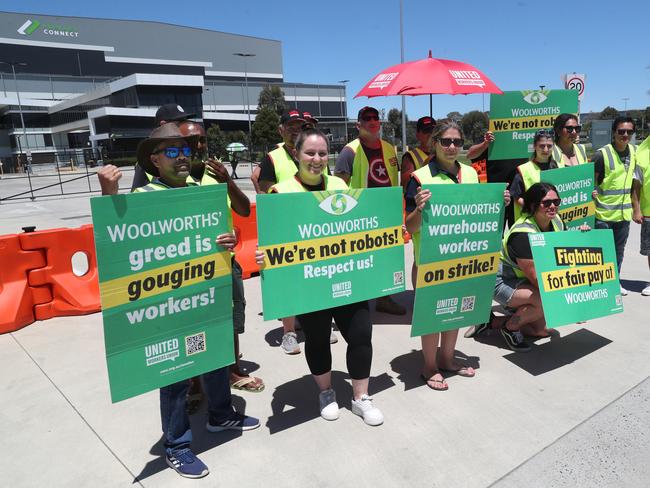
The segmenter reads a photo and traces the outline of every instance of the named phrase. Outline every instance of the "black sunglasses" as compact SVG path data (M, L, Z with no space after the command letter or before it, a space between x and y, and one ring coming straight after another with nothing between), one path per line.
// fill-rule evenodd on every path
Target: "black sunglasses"
M571 133L572 132L580 132L582 127L581 125L577 125L575 126L564 126L564 128L567 132Z
M617 129L616 131L618 135L622 135L620 136L626 135L630 135L634 134L635 130L633 129Z
M456 147L462 147L464 143L464 140L459 138L439 138L438 140L443 147L450 147L452 143Z
M544 208L548 208L552 205L556 206L554 207L559 207L561 204L561 199L557 198L558 199L551 199L543 200L542 199L541 204Z

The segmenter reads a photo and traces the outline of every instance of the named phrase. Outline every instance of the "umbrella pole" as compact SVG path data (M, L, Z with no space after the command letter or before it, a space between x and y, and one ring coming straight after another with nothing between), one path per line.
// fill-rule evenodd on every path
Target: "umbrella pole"
M430 117L432 117L432 94L429 94L429 101L430 113Z

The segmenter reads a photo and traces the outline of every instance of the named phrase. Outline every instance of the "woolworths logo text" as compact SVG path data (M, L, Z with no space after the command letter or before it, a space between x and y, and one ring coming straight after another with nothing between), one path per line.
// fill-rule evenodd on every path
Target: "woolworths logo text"
M37 20L28 19L24 24L17 29L17 32L22 35L32 35L34 32L39 31L48 36L71 37L78 37L79 33L75 28L58 24L48 23L42 23Z

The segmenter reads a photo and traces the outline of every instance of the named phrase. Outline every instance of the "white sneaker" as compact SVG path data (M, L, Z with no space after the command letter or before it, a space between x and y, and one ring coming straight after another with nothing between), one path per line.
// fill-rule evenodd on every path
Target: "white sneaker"
M641 295L646 296L650 296L650 284L644 288L641 293Z
M381 425L384 420L383 415L380 410L373 405L371 397L365 394L358 400L352 400L351 405L351 409L354 414L361 416L367 425L376 426Z
M330 389L320 392L319 397L320 413L321 417L326 420L331 421L335 420L339 418L339 407L336 400L336 395L334 390L330 388Z
M622 286L620 286L620 292L622 296L627 296L629 292L629 291Z
M295 332L288 332L283 335L281 346L282 350L287 354L292 355L298 354L301 352L300 347L297 340L297 336Z
M338 342L338 338L337 335L334 330L332 330L330 336L330 344L334 344Z

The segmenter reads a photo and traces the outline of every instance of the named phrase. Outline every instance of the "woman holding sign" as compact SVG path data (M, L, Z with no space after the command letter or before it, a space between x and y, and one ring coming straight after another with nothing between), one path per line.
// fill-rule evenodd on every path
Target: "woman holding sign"
M372 356L372 325L367 301L297 315L305 336L305 353L309 368L320 390L319 399L321 416L327 420L336 420L339 415L339 408L331 382L331 364L330 335L332 318L335 322L347 343L346 363L352 382L353 396L351 408L353 413L362 417L366 424L374 426L383 424L383 413L373 405L372 398L368 394L368 385ZM271 188L272 192L285 193L315 191L348 190L346 183L340 178L326 174L329 152L328 140L323 133L315 129L307 129L300 133L295 143L295 150L299 165L298 173L291 178L278 183ZM257 251L256 259L261 268L265 264L263 251Z
M427 165L413 172L405 193L407 215L406 220L406 227L413 237L416 266L419 262L420 232L423 209L431 197L431 191L420 188L426 184L447 184L480 183L476 170L471 166L459 163L456 159L464 142L462 130L456 122L449 120L439 121L432 133L430 141L432 158ZM466 377L473 377L475 373L474 369L468 366L462 366L454 361L454 352L458 334L458 329L441 332L421 336L424 365L422 377L430 388L439 391L447 390L448 386L441 372L448 372ZM510 203L510 193L506 190L504 194L506 205ZM437 352L440 342L440 358Z

